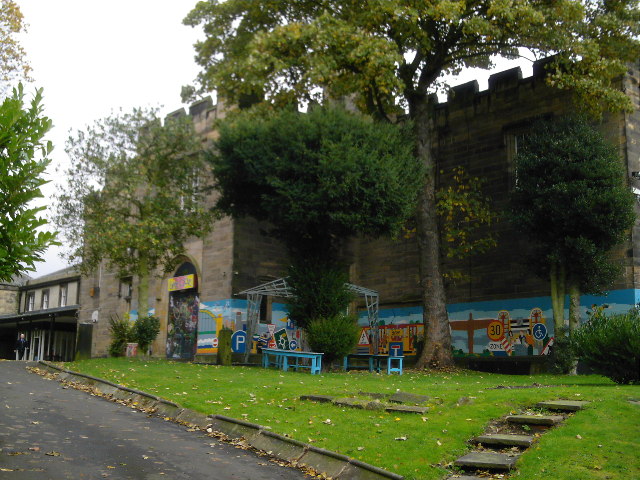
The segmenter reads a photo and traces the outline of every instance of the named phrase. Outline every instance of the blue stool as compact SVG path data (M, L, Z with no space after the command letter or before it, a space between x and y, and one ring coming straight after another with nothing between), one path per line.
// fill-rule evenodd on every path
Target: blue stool
M390 374L396 371L400 375L402 375L403 365L403 360L404 356L395 356L389 355L387 358L387 373ZM393 365L394 360L396 362L396 366Z

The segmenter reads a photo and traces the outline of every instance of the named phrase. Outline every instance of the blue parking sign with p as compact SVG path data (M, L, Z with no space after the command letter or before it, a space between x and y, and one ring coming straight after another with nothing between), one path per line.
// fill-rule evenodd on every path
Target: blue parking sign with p
M247 336L245 331L237 331L232 334L231 343L233 353L245 353L246 349L246 340Z

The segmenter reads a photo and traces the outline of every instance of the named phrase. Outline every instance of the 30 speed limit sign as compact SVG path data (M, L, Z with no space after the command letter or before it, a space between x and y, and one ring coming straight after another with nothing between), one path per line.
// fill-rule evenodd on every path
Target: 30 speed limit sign
M495 321L490 322L487 328L487 334L489 338L494 341L498 341L504 338L504 326L502 321L498 320L493 320Z

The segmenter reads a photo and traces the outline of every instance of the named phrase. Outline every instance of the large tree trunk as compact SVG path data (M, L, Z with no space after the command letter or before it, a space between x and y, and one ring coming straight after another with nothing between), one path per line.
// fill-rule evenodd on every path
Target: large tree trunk
M139 260L138 283L138 306L137 310L139 319L148 315L149 306L148 302L149 290L149 274L148 263L146 258L141 257Z
M420 281L422 292L424 331L425 335L425 344L416 365L418 368L433 367L444 367L454 365L451 346L451 335L446 305L446 298L440 260L440 239L438 221L436 211L436 167L432 149L433 117L433 99L425 96L411 102L411 115L415 124L416 157L425 167L426 173L425 184L419 198L416 215L417 221L417 231L416 235L419 249L419 259Z
M580 290L578 284L575 282L571 282L568 287L569 299L570 304L569 309L569 334L571 337L579 325L580 311ZM577 359L574 358L572 368L571 366L570 374L575 375L577 374Z
M550 276L551 297L554 322L554 335L557 336L562 333L565 328L564 310L565 302L565 292L566 278L564 266L553 263L551 267Z

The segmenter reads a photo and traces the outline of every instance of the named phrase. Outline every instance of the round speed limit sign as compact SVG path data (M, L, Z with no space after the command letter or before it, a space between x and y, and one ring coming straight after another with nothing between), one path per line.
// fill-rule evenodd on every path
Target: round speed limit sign
M504 336L504 327L503 322L498 320L493 320L495 321L490 322L487 328L487 334L489 338L494 341L501 340Z

